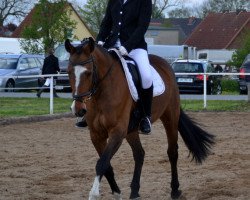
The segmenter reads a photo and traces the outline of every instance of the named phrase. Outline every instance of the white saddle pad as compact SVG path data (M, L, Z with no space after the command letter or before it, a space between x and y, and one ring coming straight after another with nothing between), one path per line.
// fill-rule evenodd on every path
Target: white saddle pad
M138 92L132 78L132 76L127 66L127 64L126 60L122 57L117 49L113 49L113 48L109 50L112 51L113 51L117 54L121 61L125 74L128 84L131 95L134 101L136 101L139 99ZM153 97L161 95L165 90L165 85L161 77L157 71L151 66L151 69L153 77ZM129 62L131 62L130 60Z

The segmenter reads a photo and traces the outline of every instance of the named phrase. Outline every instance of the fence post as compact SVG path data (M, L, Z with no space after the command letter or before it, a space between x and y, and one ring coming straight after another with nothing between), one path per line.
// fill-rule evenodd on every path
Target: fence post
M53 76L51 76L50 81L50 113L52 116L53 112L53 96L54 98L53 91L54 93L53 88L54 87L53 80Z
M203 92L204 98L204 108L208 107L207 106L207 87L206 74L205 73L203 74L204 88Z
M248 102L250 102L250 83L248 83L247 86L248 98Z

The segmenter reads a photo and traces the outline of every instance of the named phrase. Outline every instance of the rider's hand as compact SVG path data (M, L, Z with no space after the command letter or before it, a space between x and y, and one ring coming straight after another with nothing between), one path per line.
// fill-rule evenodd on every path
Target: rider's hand
M104 42L102 41L98 41L97 44L101 46L105 45L104 44Z
M125 47L121 46L120 46L118 50L119 50L120 54L123 56L127 56L128 54L128 53Z

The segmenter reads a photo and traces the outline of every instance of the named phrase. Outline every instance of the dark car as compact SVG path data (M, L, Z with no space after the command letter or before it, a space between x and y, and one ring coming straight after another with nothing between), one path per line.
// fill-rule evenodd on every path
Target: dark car
M247 85L250 84L250 75L245 75L245 73L250 73L250 54L248 54L245 59L241 67L240 68L240 73L242 73L242 75L239 75L239 84L240 94L247 94L248 89Z
M0 87L2 91L10 92L14 91L15 86L16 87L21 88L25 88L38 87L37 77L23 78L20 77L23 76L36 75L40 75L44 59L44 56L40 55L28 54L0 54Z
M173 62L172 66L175 73L204 73L204 72L211 73L215 73L215 70L211 63L207 61L199 60L178 60L174 62ZM176 75L176 80L179 87L180 94L181 93L203 93L204 83L203 76L202 74L200 75ZM222 93L221 80L221 76L211 75L207 75L207 94L220 94Z
M66 50L64 44L61 44L56 47L54 55L58 58L59 62L60 72L60 74L66 74L68 75L67 71L69 60L69 54ZM63 86L63 88L67 90L67 89L70 90L69 79L69 77L67 76L60 76L57 78L56 85L59 86ZM75 46L81 43L80 41L75 41L71 43Z

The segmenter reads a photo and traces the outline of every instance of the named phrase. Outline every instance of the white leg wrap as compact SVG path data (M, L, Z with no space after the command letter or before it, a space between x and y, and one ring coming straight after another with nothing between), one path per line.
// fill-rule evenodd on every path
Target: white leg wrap
M100 195L99 193L100 181L100 177L98 176L96 176L91 190L89 194L89 200L97 200Z
M113 194L114 200L122 200L122 198L121 194L115 193Z

